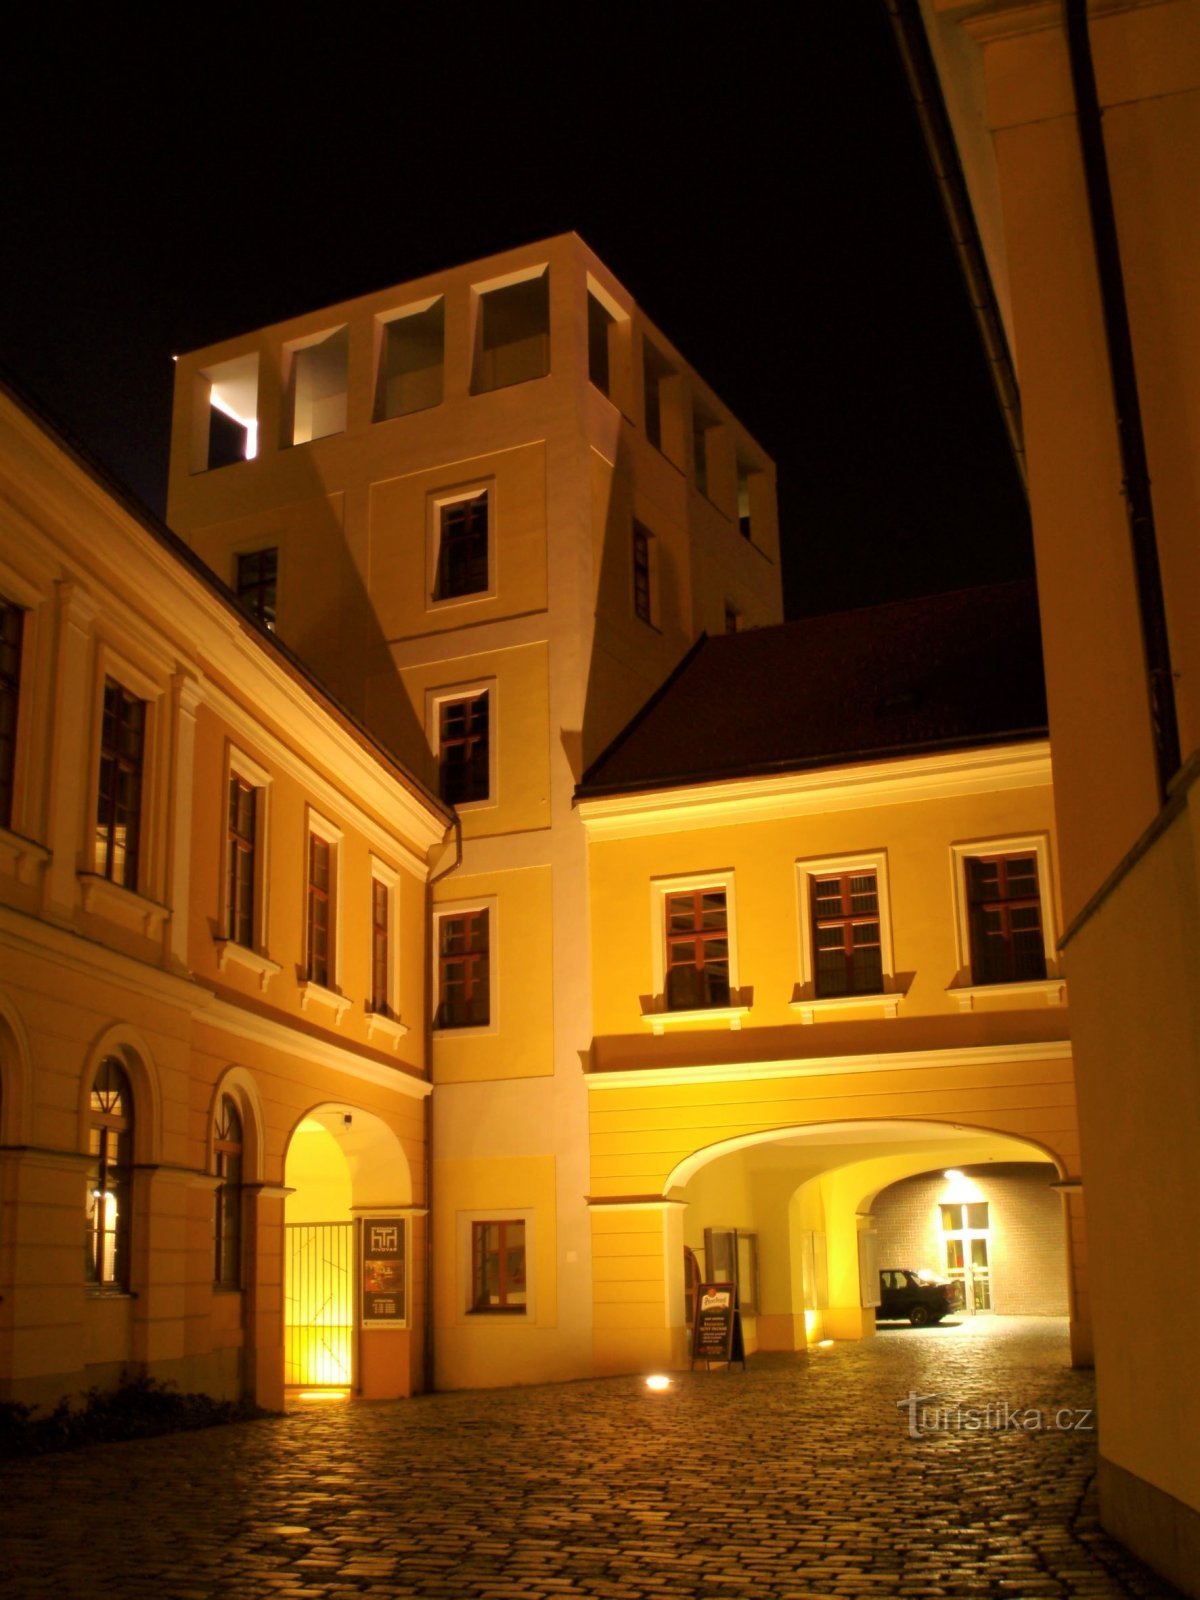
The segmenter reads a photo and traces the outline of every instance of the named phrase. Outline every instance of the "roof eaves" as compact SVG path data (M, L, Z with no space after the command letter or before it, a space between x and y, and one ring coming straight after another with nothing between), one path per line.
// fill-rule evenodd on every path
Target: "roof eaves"
M720 783L773 775L893 760L903 757L1034 741L1048 737L1048 729L1044 724L1028 728L1007 730L989 734L974 734L944 739L905 743L871 749L833 752L809 758L790 758L769 762L750 763L725 769L654 775L643 778L589 784L586 779L575 788L575 799L580 800Z

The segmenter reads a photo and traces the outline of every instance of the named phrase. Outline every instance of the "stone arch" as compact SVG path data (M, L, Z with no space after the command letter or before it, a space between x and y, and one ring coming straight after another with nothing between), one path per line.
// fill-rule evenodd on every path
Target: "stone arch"
M378 1114L348 1103L319 1102L296 1118L287 1139L283 1156L283 1175L286 1183L288 1158L297 1134L306 1123L318 1122L334 1140L347 1164L354 1206L407 1206L412 1204L413 1189L411 1168L400 1137Z
M784 1125L735 1136L701 1148L679 1161L667 1176L661 1193L667 1198L711 1162L744 1149L787 1141L798 1146L807 1143L829 1143L836 1139L846 1142L908 1135L914 1144L926 1137L944 1138L947 1143L978 1137L1005 1140L1039 1152L1042 1158L1054 1164L1061 1179L1069 1176L1067 1166L1062 1156L1051 1147L1026 1135L987 1126L935 1119L878 1118Z
M665 1203L680 1202L681 1242L695 1247L704 1226L724 1233L731 1227L754 1234L755 1278L765 1289L766 1315L760 1315L754 1332L761 1348L795 1348L802 1318L807 1338L813 1324L800 1280L809 1275L803 1254L817 1250L824 1289L820 1304L824 1331L840 1338L857 1338L874 1330L873 1315L864 1314L860 1300L860 1235L871 1230L869 1218L875 1195L890 1182L933 1169L1002 1161L1043 1161L1061 1181L1068 1170L1068 1158L1042 1141L1010 1130L946 1119L873 1118L779 1125L720 1139L681 1158L666 1176L662 1192ZM682 1284L682 1260L668 1251L668 1306L675 1303L677 1269Z

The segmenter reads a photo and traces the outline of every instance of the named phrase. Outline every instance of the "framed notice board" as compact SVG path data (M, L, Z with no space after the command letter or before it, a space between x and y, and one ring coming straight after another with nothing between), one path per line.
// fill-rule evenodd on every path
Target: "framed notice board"
M403 1217L368 1217L361 1218L361 1323L363 1327L403 1327L407 1325L407 1219Z
M697 1287L693 1330L691 1362L693 1370L697 1359L707 1363L740 1361L745 1369L745 1349L735 1283L730 1282L702 1283Z

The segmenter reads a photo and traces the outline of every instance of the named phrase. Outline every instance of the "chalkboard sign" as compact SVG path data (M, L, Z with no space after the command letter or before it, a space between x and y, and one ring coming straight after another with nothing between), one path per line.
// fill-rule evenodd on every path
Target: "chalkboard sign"
M726 1362L739 1361L745 1369L745 1349L735 1283L730 1282L700 1283L696 1292L691 1361L693 1369L697 1360Z
M362 1280L362 1326L404 1326L406 1322L406 1223L403 1217L375 1218L367 1217L362 1220L362 1241L361 1260Z

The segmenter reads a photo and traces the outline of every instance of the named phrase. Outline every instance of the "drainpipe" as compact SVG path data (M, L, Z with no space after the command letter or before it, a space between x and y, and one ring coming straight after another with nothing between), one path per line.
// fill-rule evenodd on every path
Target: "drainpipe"
M423 1345L423 1375L424 1393L434 1392L433 1299L433 1234L434 1218L432 1200L433 1103L432 1091L424 1100L424 1185L426 1205L425 1276L426 1280L426 1298ZM425 993L427 997L432 993L432 886L461 865L463 855L461 821L456 812L454 818L454 858L447 866L427 880L425 931L426 963ZM427 1069L432 1075L432 1015L426 1006L425 1048Z
M1133 558L1157 772L1160 805L1166 802L1170 785L1182 762L1162 583L1128 309L1087 21L1087 0L1064 0L1064 18L1101 302Z

